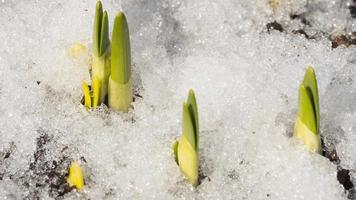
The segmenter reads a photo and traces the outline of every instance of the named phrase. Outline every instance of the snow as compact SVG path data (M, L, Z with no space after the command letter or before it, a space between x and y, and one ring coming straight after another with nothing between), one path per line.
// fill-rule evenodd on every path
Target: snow
M131 34L134 92L140 95L133 104L134 108L129 114L116 113L105 107L89 112L80 104L82 94L80 85L82 80L90 80L87 68L91 46L91 36L95 1L39 1L35 0L21 1L3 0L0 5L0 113L0 199L47 199L52 198L77 199L233 199L348 199L348 194L337 180L337 170L341 167L350 170L353 182L356 183L356 93L355 46L331 48L330 34L345 34L355 30L355 21L351 16L347 7L353 2L344 0L335 1L317 0L301 1L281 0L278 8L273 12L267 0L223 0L213 1L163 0L149 1L139 0L103 1L104 8L108 10L111 30L114 14L121 9L126 13ZM295 144L291 136L297 108L298 87L309 64L315 68L319 86L321 117L321 134L327 147L335 147L340 160L338 165L319 155L307 153L301 144ZM195 190L184 180L173 158L172 143L180 135L182 103L191 87L195 90L198 103L201 130L200 137L201 170L204 178ZM84 168L85 186L83 191L60 192L69 162L78 159ZM88 49L80 58L74 60L69 56L70 46L77 43L83 43ZM267 31L266 24L277 20L285 31ZM291 19L290 14L303 14L312 26L304 25L301 19ZM315 40L291 32L302 27L309 36L315 35Z

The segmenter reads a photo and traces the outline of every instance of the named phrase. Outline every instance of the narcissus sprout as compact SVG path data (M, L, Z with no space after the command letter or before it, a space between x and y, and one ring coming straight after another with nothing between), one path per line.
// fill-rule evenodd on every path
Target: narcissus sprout
M107 95L108 85L108 79L110 75L110 48L109 31L109 27L108 16L106 11L103 12L102 5L99 0L96 5L96 9L94 23L93 37L92 42L93 40L92 59L92 66L91 77L93 81L96 80L99 87L98 90L93 90L93 98L92 107L96 107L99 104L104 102Z
M112 45L110 42L108 32L108 16L106 11L103 12L102 5L99 0L96 5L93 36L92 66L91 71L91 77L92 83L91 88L85 80L82 84L82 88L84 95L84 105L88 108L94 108L105 102L107 97L109 107L119 111L128 112L130 108L132 100L131 61L130 41L128 26L124 13L119 12L115 18L112 36Z
M198 150L199 148L199 126L198 111L194 91L190 89L188 96L187 102L183 102L182 134L180 139L173 144L173 147L175 159L182 173L194 187L198 185L199 154Z
M319 105L318 88L315 73L312 67L309 67L306 72L304 78L303 83L300 85L299 90L298 117L295 124L294 131L294 138L297 140L302 140L306 147L309 151L314 152L321 153L321 141L319 131L320 116L319 111Z
M109 80L109 107L113 108L120 111L127 112L131 106L132 98L132 92L131 69L131 57L130 42L128 25L124 13L121 12L116 15L115 19L112 36L111 64L111 74Z
M77 162L72 162L69 169L69 174L67 180L68 183L70 187L76 187L77 190L81 190L84 185L84 180L82 170L79 163Z

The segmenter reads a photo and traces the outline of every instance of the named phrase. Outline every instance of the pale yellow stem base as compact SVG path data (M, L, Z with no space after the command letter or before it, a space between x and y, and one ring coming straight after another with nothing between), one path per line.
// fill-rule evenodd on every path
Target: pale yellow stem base
M108 100L109 107L119 111L126 112L128 112L131 106L132 100L133 99L132 94L132 84L131 79L125 84L121 84L114 81L113 81L111 77L109 79L108 98L109 102Z
M320 135L318 134L313 133L300 119L299 116L295 124L294 131L294 138L297 140L302 140L306 147L310 152L314 152L321 153L321 142Z
M198 175L199 161L198 154L188 141L183 135L179 140L178 143L178 162L180 170L182 173L194 187L198 185Z

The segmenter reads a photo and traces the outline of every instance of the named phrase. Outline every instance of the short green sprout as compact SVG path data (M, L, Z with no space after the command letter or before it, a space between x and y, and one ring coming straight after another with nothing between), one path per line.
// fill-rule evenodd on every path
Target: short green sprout
M299 89L299 96L298 117L294 129L294 138L297 140L302 140L306 146L309 151L314 152L321 153L321 141L319 131L320 118L319 109L319 105L318 88L315 73L312 67L309 67L305 73L304 80Z
M198 178L199 172L198 174L199 164L199 127L198 110L194 92L193 90L190 90L188 96L187 102L183 102L182 135L179 140L174 143L173 146L175 160L179 166L182 173L194 187L198 185Z

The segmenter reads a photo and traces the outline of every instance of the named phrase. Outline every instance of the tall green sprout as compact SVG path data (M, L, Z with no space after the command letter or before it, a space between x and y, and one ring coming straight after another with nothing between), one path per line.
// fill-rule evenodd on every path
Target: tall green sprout
M130 42L128 25L124 13L121 12L116 15L115 19L112 36L111 62L111 74L109 80L109 97L108 99L109 107L113 108L119 111L128 112L131 105L132 99L132 92L131 69L131 57Z
M109 27L108 16L106 11L103 12L101 1L98 1L96 5L96 9L94 23L93 35L92 41L93 39L92 63L92 80L98 79L100 87L97 93L95 90L93 93L94 102L93 100L93 107L95 107L99 104L104 102L108 92L108 81L110 74L110 48L109 31Z

